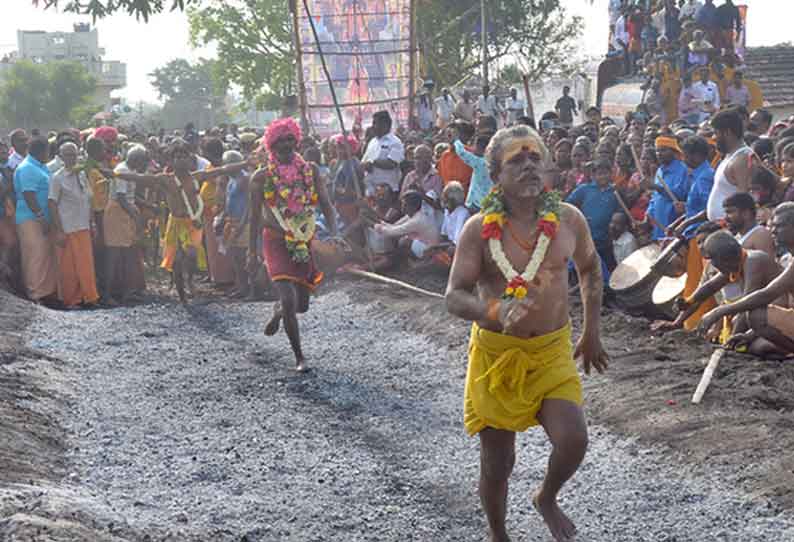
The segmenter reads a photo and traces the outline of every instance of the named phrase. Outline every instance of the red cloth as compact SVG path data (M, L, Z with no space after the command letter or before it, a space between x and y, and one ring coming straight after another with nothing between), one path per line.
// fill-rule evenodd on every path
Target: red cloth
M323 276L316 268L313 256L310 256L309 262L299 263L293 261L289 254L282 233L265 228L263 232L263 253L267 270L272 281L289 281L303 286L312 291L321 283Z

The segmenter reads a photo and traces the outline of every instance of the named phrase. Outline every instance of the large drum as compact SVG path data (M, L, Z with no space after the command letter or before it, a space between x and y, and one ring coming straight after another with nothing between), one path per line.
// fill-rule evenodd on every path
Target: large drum
M663 276L657 283L652 294L652 301L658 310L665 314L671 320L677 316L678 312L676 301L683 293L686 285L687 275L685 274L678 277L671 277Z
M636 251L620 263L611 275L609 285L613 291L618 305L627 312L634 315L642 315L652 317L659 316L658 311L652 300L652 293L661 276L660 272L653 267L662 252L662 248L656 244L651 244Z

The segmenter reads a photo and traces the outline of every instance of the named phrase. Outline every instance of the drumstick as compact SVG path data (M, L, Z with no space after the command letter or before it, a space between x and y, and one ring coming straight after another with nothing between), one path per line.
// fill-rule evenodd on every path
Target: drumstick
M640 160L638 156L637 152L633 145L629 145L630 148L638 171L639 171L643 181L647 180L644 174L640 165ZM671 198L673 202L678 202L679 200L674 194L662 177L660 175L660 180L669 197Z
M678 198L672 191L669 186L666 182L663 177L663 175L661 175L658 177L661 183L667 194L674 203L679 203L681 202Z
M629 219L631 223L632 229L636 228L638 224L636 220L632 216L630 211L619 192L620 191L615 188L614 193L619 204Z

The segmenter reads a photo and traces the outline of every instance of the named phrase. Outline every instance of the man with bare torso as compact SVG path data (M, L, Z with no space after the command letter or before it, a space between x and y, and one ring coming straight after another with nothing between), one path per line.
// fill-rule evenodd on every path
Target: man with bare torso
M697 311L700 306L719 292L726 303L730 303L747 294L765 287L779 274L780 270L775 260L763 251L743 248L739 241L727 231L721 230L709 235L703 244L703 253L705 258L710 261L718 273L699 287L691 296L681 301L678 305L682 310L676 320L660 330L673 329L679 327ZM725 331L725 338L744 333L748 328L748 323L743 317L723 324L728 327Z
M742 298L733 303L720 306L705 315L701 323L701 329L707 329L721 318L728 316L745 314L749 330L739 336L735 336L733 342L750 344L750 351L762 355L788 356L794 353L794 310L791 305L794 298L794 263L789 263L784 271L762 286L746 292ZM772 234L779 247L790 253L794 250L794 203L784 203L776 208L772 221Z
M292 118L284 118L273 122L268 127L264 139L268 153L268 161L251 177L251 237L249 249L249 272L255 272L257 266L256 247L259 237L257 233L262 230L264 262L279 299L272 316L264 330L265 336L273 336L279 331L282 321L296 360L295 370L300 373L308 370L301 344L297 315L306 313L309 308L310 295L322 280L322 273L317 269L311 249L316 229L315 219L318 206L322 211L332 239L336 243L337 229L336 216L328 194L325 178L321 175L317 164L305 160L297 151L301 143L302 131Z
M188 288L193 291L192 277L196 269L206 269L206 256L204 252L202 240L203 202L199 194L201 183L217 177L236 173L248 166L248 162L233 164L207 171L196 171L196 157L185 140L178 139L171 143L169 150L171 173L156 175L144 175L116 170L102 172L109 177L113 177L139 184L144 187L160 190L164 194L170 213L166 228L164 257L161 267L172 273L182 303L186 301L183 285L183 266L187 272Z
M606 369L608 358L601 345L599 326L602 295L601 265L585 219L577 209L543 193L542 171L549 165L550 155L538 134L525 125L498 131L485 153L496 189L485 202L483 211L467 222L460 237L446 295L449 312L473 323L466 389L464 420L468 434L480 436L481 450L480 494L493 542L509 541L505 525L508 480L515 461L515 433L542 424L553 446L546 477L533 502L557 542L572 540L577 529L557 505L557 495L565 482L575 473L584 456L588 439L582 404L581 384L574 360L581 354L587 374L593 366L600 372ZM572 346L568 304L568 261L572 259L578 270L584 304L584 328L575 352Z

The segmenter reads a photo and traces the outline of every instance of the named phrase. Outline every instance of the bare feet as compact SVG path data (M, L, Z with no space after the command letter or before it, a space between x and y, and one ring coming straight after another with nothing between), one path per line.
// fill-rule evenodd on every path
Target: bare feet
M572 521L565 515L558 505L556 499L546 499L540 491L533 497L533 504L537 512L540 514L550 530L552 536L556 542L572 542L576 534L576 528Z
M266 326L264 332L265 336L274 336L279 330L282 317L280 307L280 305L276 305L272 318Z
M301 374L309 372L309 368L306 366L306 362L305 359L298 359L296 362L295 372Z

